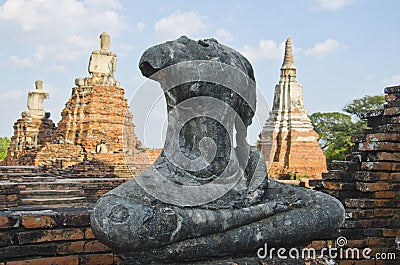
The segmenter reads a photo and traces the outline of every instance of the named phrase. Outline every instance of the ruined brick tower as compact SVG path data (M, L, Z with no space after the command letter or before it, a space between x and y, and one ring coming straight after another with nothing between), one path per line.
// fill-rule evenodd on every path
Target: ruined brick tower
M52 168L62 168L89 167L88 164L100 162L113 168L114 174L121 177L130 177L139 174L152 164L152 157L159 153L148 155L149 150L145 149L135 135L132 114L129 110L128 103L120 84L114 77L117 62L116 54L109 50L110 44L110 35L103 32L100 36L100 49L91 53L88 70L90 75L84 78L76 78L71 96L66 103L61 115L62 119L56 128L49 118L49 114L45 115L43 108L43 100L48 97L48 93L41 90L41 82L37 81L37 90L29 92L28 101L28 111L23 112L22 119L18 120L14 126L15 131L7 157L4 165L36 165Z
M109 50L110 42L110 36L106 33L100 35L100 43L101 49L93 51L90 58L88 69L90 76L85 78L77 78L70 98L67 102L61 114L62 119L59 123L56 135L59 140L79 145L88 153L123 153L125 148L127 152L131 152L141 145L135 136L132 115L128 109L128 105L127 100L124 96L124 89L120 87L120 82L115 80L114 75L116 67L116 54ZM122 130L126 131L125 135Z
M314 130L311 122L304 107L302 87L296 80L296 68L294 61L292 50L292 39L288 38L286 42L284 59L281 69L280 80L275 89L273 107L260 135L260 148L265 158L269 172L269 176L274 177L291 173L297 176L306 176L312 178L320 178L322 172L327 171L326 164L326 158L317 142L318 136Z
M50 118L50 113L44 111L43 103L44 99L49 99L49 94L43 88L43 83L40 79L35 82L35 89L28 92L27 106L27 110L21 113L21 117L14 124L14 135L12 136L10 146L8 150L6 159L3 162L4 165L14 165L29 164L32 157L32 151L36 150L51 141L51 137L56 128L54 123Z

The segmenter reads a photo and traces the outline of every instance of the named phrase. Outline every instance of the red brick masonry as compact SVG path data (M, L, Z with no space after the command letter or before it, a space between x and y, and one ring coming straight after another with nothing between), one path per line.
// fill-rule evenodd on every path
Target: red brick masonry
M96 240L90 227L90 210L84 209L67 209L36 211L6 211L0 212L0 265L43 265L48 264L69 265L110 264L117 263L119 259L116 255L112 253L108 247Z

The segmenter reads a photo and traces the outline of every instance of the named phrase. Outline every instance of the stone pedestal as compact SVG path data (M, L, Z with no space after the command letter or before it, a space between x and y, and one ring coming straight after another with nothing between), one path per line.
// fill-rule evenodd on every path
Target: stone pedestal
M44 99L49 99L49 95L47 91L43 91L42 86L43 88L43 81L39 80L35 80L35 85L36 89L28 92L27 107L28 110L22 113L22 117L28 117L38 119L46 118L45 117L46 114L44 110L43 103Z
M313 127L305 109L304 104L302 86L296 81L296 69L293 58L291 37L286 42L285 56L281 71L281 77L279 82L276 86L272 111L260 135L260 148L265 158L269 172L269 176L278 178L282 175L291 175L301 177L321 178L321 173L326 171L326 158L318 144L318 136Z

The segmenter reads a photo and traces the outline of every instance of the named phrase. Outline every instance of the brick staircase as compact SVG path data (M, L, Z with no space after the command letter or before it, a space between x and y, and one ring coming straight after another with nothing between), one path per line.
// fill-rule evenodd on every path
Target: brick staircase
M100 197L107 192L128 180L127 178L117 178L113 177L109 178L103 176L96 178L91 175L90 177L70 178L63 177L54 173L43 172L39 167L0 167L0 210L5 209L48 209L76 207L91 207L97 200Z
M0 181L3 180L8 180L10 176L12 177L14 176L35 174L41 171L40 170L38 167L32 166L0 166Z
M44 206L48 208L52 208L72 206L84 206L86 202L86 197L83 196L84 192L79 185L70 185L73 184L65 181L61 182L53 177L36 177L30 177L26 180L23 176L19 183L21 206Z

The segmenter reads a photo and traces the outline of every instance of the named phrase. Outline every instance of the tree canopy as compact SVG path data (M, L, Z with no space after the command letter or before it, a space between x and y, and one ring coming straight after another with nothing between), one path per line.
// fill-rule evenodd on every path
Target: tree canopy
M351 115L355 115L355 116L359 117L360 113L371 110L378 110L383 109L383 104L385 103L385 99L384 96L379 95L375 96L369 96L367 95L363 97L362 98L353 100L347 104L342 108L343 111Z
M7 151L10 144L10 138L4 137L0 137L0 160L4 160L4 159L7 155Z
M363 130L367 128L367 123L359 118L361 113L365 111L376 110L382 109L385 101L384 96L378 96L365 96L359 99L352 100L341 109L346 113L338 112L316 112L309 116L313 124L315 130L319 136L319 143L325 154L328 163L334 160L344 160L346 155L351 153L354 145L351 141L351 137L355 135L359 135L363 133Z

